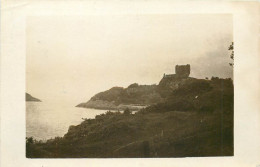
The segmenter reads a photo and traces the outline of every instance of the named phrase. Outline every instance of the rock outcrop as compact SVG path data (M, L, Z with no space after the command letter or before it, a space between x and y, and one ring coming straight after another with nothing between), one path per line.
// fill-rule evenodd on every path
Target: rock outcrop
M162 100L161 96L159 94L156 89L157 89L157 85L139 85L136 83L130 85L126 88L120 87L114 87L106 91L99 93L94 96L88 101L84 103L81 103L75 107L93 108L96 109L117 110L123 110L127 108L131 110L138 110L152 104L154 104Z

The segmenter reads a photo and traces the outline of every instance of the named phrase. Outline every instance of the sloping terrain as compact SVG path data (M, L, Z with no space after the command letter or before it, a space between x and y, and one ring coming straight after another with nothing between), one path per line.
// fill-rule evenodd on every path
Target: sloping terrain
M163 102L160 102L154 105L152 105L142 110L141 112L163 112L175 110L180 111L189 111L212 112L216 110L233 111L233 100L234 96L233 83L231 79L226 79L212 78L211 80L197 79L187 80L185 84L181 84L175 89L168 89L168 95Z
M89 101L85 103L81 103L75 107L93 108L97 109L118 110L116 109L123 110L127 108L128 108L132 110L139 110L139 106L144 106L152 104L154 104L161 101L162 99L161 97L156 90L157 86L155 85L139 85L135 83L136 84L132 84L126 88L118 87L114 87L106 91L99 93L92 97Z
M158 103L141 110L135 114L131 114L131 112L109 112L96 116L95 119L86 119L79 125L70 127L67 134L62 137L49 140L46 142L36 141L31 138L27 138L26 148L27 157L50 157L54 158L61 157L153 157L175 157L198 156L233 156L233 84L231 79L224 79L212 78L212 80L200 80L196 79L191 82L184 84L173 90L169 90L170 92L163 102Z

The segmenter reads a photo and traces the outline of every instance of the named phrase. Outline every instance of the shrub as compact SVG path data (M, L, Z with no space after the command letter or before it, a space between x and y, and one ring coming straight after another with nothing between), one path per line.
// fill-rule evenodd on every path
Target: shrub
M129 115L132 113L129 109L130 108L126 108L124 111L124 114Z

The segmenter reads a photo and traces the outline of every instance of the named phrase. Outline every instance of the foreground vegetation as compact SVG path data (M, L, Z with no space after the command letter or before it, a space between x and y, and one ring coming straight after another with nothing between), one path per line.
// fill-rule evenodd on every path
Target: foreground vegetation
M95 119L86 119L79 125L70 127L67 134L62 137L58 137L44 142L38 141L28 138L26 144L26 156L31 158L48 157L54 158L59 157L161 157L174 157L197 156L233 156L233 85L232 80L226 79L213 78L210 80L200 80L196 79L174 90L161 102L150 106L134 114L127 110L123 113L109 111L105 114L97 115Z

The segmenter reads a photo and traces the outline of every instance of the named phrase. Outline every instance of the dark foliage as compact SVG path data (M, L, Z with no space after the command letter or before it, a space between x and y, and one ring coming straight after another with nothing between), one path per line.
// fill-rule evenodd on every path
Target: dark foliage
M228 49L229 50L231 51L230 57L233 61L233 62L228 64L231 66L234 66L234 42L232 42Z
M177 89L173 90L169 96L168 96L164 102L153 105L141 110L140 113L155 112L180 111L191 111L208 112L212 112L216 110L220 110L221 109L227 111L233 111L233 84L231 79L221 79L213 77L211 80L194 80L186 84L182 85Z
M130 108L126 108L124 111L125 116L126 115L129 115L133 112L128 109Z
M128 88L116 87L114 87L108 90L97 94L93 97L90 99L94 101L97 100L101 100L105 101L112 102L116 105L123 104L152 104L162 100L161 99L160 95L157 93L156 89L156 85L139 85L136 83L129 85Z

